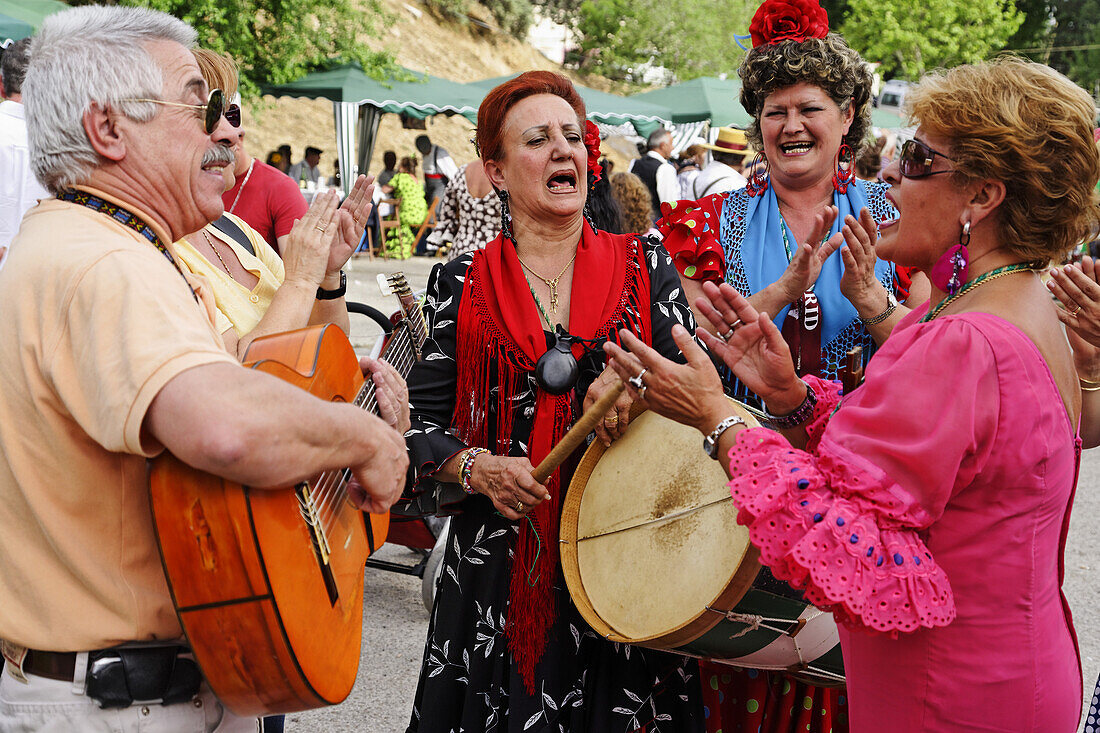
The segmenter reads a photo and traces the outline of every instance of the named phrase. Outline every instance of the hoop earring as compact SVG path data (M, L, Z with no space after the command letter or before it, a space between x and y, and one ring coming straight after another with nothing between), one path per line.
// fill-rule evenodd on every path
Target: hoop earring
M509 206L509 194L507 190L496 189L496 193L500 201L501 211L501 231L504 237L515 244L515 240L512 228L512 218Z
M838 150L836 168L832 181L834 189L839 193L843 194L846 193L847 187L854 177L853 154L848 144L842 143Z
M756 154L750 167L750 175L746 185L746 191L751 198L764 193L768 188L770 176L770 164L762 152Z
M951 247L937 260L930 273L930 279L937 288L949 295L955 295L968 280L968 273L969 255L967 247L970 241L970 233L971 225L968 220L963 225L958 244Z

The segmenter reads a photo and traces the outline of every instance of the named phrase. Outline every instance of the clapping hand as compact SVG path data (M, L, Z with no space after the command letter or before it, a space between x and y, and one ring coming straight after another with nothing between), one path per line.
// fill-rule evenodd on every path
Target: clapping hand
M328 191L317 195L305 215L294 224L282 253L285 273L284 282L301 284L311 291L319 286L326 275L326 264L329 258L337 228L336 218L338 197L335 191Z
M878 225L867 208L863 208L858 219L850 215L846 217L840 233L842 242L841 251L844 267L844 271L840 281L840 288L843 295L859 310L867 312L869 318L881 312L888 306L883 294L884 288L876 277L875 268L878 261L875 248L878 237ZM836 238L835 234L825 246L830 247Z
M797 408L805 397L805 386L797 376L789 348L768 313L760 313L729 284L716 285L708 282L703 285L704 297L696 300L697 310L717 329L718 337L701 327L696 333L710 351L721 359L747 388L762 397L774 414L784 414Z
M679 364L664 357L625 329L619 332L622 343L629 352L611 342L605 344L604 349L610 358L610 365L627 386L626 390L644 406L665 417L696 428L705 434L726 415L731 413L719 376L706 352L693 339L684 326L674 325L671 334L687 360L687 364Z
M1100 283L1100 267L1092 257L1083 257L1080 263L1053 269L1047 286L1064 307L1057 310L1057 316L1065 326L1073 352L1078 375L1083 379L1093 382L1100 382Z
M338 273L357 249L362 239L366 224L371 212L374 187L374 176L359 175L354 182L351 192L338 209L336 219L339 226L339 237L335 239L330 250L327 273L331 274Z
M838 233L826 241L822 241L830 229L838 214L838 209L834 206L826 206L823 211L815 215L815 223L806 242L799 245L791 255L791 260L788 267L776 283L783 294L784 302L789 303L798 299L816 282L825 261L843 243L843 235Z

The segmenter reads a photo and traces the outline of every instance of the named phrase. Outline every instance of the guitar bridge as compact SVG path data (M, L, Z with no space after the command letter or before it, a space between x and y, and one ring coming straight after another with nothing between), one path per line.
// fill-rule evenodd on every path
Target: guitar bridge
M310 531L311 540L320 571L331 602L334 606L339 596L330 564L331 549L319 515L317 506L314 501L308 482L302 482L295 486L295 491L302 517Z

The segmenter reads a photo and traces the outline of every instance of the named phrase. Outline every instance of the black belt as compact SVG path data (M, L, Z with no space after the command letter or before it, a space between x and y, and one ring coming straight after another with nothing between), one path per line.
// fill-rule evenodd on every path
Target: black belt
M34 650L28 650L22 666L25 673L56 680L72 681L74 677L77 652L53 652Z
M166 705L187 701L197 694L202 683L202 677L188 647L178 644L134 644L87 652L86 694L105 708L127 707L135 702L157 702ZM25 673L61 681L74 681L77 653L28 650L22 665Z

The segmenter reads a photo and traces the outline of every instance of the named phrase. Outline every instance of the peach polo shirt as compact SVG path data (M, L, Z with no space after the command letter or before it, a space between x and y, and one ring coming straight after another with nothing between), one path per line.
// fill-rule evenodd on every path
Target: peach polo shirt
M235 364L212 325L212 303L199 277L193 280L205 303L197 304L182 276L148 240L104 214L73 203L48 198L26 216L0 280L5 313L0 320L0 638L37 650L74 651L102 648L130 640L180 637L181 631L165 581L150 515L146 460L163 448L141 429L152 399L168 381L190 367L221 362Z

